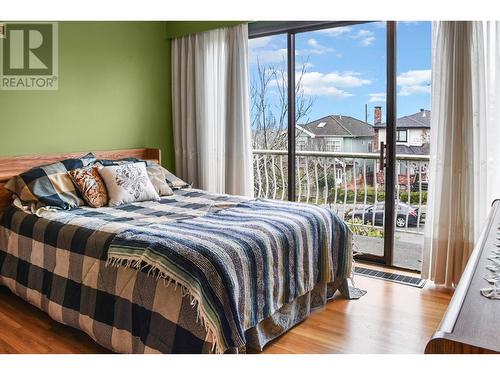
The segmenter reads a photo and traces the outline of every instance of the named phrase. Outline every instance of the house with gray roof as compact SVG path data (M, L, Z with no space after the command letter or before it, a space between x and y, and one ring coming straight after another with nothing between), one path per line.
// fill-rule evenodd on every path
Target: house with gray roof
M401 117L397 119L396 128L396 154L429 155L431 111L422 109L419 112L406 116ZM374 140L375 152L379 149L380 142L386 143L386 124L375 121L374 128L375 133Z
M374 129L372 125L363 121L357 119L350 116L338 115L330 115L305 124L297 125L297 137L296 150L342 152L372 152L374 136Z

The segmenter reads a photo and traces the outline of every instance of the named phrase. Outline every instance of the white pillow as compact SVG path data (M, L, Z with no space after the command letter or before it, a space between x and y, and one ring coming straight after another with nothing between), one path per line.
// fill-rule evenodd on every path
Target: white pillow
M148 176L145 163L141 162L129 163L120 165L106 166L100 167L98 170L106 186L109 199L109 206L117 206L129 203L151 200L159 200L160 198Z

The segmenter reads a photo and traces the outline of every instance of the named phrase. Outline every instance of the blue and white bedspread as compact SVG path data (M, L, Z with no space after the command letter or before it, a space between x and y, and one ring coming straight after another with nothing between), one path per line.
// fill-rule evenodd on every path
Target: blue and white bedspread
M336 288L340 288L350 275L352 262L351 235L347 226L331 209L305 204L260 199L240 202L231 207L194 218L131 228L120 233L113 239L108 251L108 259L111 264L146 270L158 278L164 278L181 286L192 298L218 352L245 346L245 331L273 314L284 305L313 290L318 283L335 283Z
M182 189L158 202L141 202L114 208L81 208L69 211L46 212L40 217L12 208L7 211L0 224L0 283L50 314L54 319L85 331L99 343L115 351L129 353L152 352L242 352L256 334L266 336L255 346L259 347L308 315L311 307L323 305L336 289L349 297L347 282L352 270L351 232L343 221L330 209L312 205L211 194L197 189ZM285 316L290 309L296 309L292 320L276 334L277 316ZM321 288L323 302L318 304L317 292ZM265 334L266 324L272 327L270 335Z

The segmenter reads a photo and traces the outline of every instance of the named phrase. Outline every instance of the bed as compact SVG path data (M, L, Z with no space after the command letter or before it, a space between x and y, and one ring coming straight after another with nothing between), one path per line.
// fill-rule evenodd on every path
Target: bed
M11 177L31 167L76 155L66 154L30 157L0 158L0 283L17 295L47 313L55 320L83 331L102 346L119 353L239 353L262 350L266 344L306 318L313 309L324 306L337 290L348 298L358 298L362 293L347 284L352 272L351 232L332 210L310 205L215 194L192 188L179 189L158 201L137 202L117 207L92 208L84 206L71 210L48 211L38 215L28 213L10 204L10 197L1 184ZM108 159L131 157L160 162L160 153L156 148L97 152L97 156Z

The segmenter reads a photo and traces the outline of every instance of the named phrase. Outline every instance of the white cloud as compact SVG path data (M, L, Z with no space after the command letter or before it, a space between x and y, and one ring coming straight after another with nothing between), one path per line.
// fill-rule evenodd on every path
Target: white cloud
M398 81L398 85L412 85L419 84L423 82L428 82L431 78L431 70L429 69L427 70L412 70L405 72L401 74L397 77Z
M287 48L281 49L264 49L256 51L249 52L249 57L250 63L257 63L257 60L261 64L271 63L276 62L286 61L287 53Z
M320 80L328 82L340 87L358 87L372 83L370 80L360 78L360 74L355 72L349 72L339 73L335 72L329 73L309 72L304 75L307 75L311 81L316 80Z
M409 86L402 86L398 94L402 96L409 96L413 94L422 93L430 93L430 86L413 85Z
M361 45L366 46L367 46L371 45L376 38L375 37L373 32L369 30L364 29L360 29L356 34L351 37L359 40Z
M375 93L370 93L368 94L370 98L368 101L369 102L385 102L386 100L386 93L384 92L379 92Z
M313 47L313 48L318 46L319 45L316 39L312 38L310 39L308 39L307 44L312 47Z
M397 21L398 24L402 24L411 25L419 24L421 22L417 21Z
M249 39L248 43L249 49L256 49L266 47L272 40L272 36L266 36L268 37L264 37Z
M315 95L330 96L338 98L343 98L353 96L353 95L342 88L358 87L370 84L371 80L362 79L358 73L352 72L337 73L337 72L328 73L312 72L306 72L302 77L302 87L306 95Z
M261 64L266 64L280 62L286 60L287 54L287 48L280 48L281 44L274 43L273 37L262 37L249 40L249 60L250 64L256 64L257 60ZM307 39L307 48L296 51L296 55L301 56L320 55L328 53L335 52L335 49L321 44L314 38Z
M351 27L347 26L342 26L344 27L338 27L327 29L317 30L316 33L318 33L326 35L337 38L344 35L349 33L351 31Z
M424 93L430 93L431 89L430 85L431 79L431 70L429 69L427 70L412 70L405 72L401 74L397 77L397 83L400 89L398 94L402 96L409 96L413 94Z
M311 38L307 40L307 45L311 48L308 48L295 51L297 55L321 55L327 53L336 51L333 49L335 48L328 47L321 44L315 39Z
M373 32L365 29L360 29L362 30L359 30L355 37L360 38L368 37L373 35Z
M249 40L249 60L250 64L256 64L258 60L260 64L264 64L278 62L280 62L286 59L287 53L287 48L278 48L282 46L277 46L272 36L268 36L266 37L255 38Z
M368 46L371 45L374 40L375 42L375 37L368 37L366 38L361 40L361 44L364 46Z

